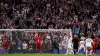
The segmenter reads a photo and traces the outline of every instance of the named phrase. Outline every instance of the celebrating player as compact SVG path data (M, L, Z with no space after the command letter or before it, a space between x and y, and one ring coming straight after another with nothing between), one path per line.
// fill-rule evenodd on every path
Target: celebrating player
M88 52L90 56L91 54L92 56L92 47L93 49L92 45L93 41L90 37L88 37L85 42L86 50L86 56L87 56Z
M41 44L42 46L42 40L39 34L38 36L37 34L36 39L36 47L37 53L41 53L42 51Z
M62 40L62 45L67 51L68 43L68 37L69 36L65 35L63 41Z
M69 54L74 54L73 47L72 39L73 38L69 37L67 50L66 55Z
M79 43L78 53L81 49L84 49L84 53L85 51L85 45L84 47L85 41L83 40L82 39Z
M3 38L3 42L4 48L8 53L8 40L6 36Z

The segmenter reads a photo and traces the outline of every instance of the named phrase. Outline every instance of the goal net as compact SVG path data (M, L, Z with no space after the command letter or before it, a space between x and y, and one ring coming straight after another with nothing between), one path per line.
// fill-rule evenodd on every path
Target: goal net
M70 36L72 39L72 33L71 29L0 29L0 38L4 38L5 36L10 40L8 41L13 41L20 40L23 41L21 42L26 41L27 44L29 44L30 40L33 40L34 44L35 42L35 38L36 36L40 36L42 39L42 48L45 49L51 49L52 48L51 45L52 47L52 42L55 41L57 41L58 45L59 43L59 48L62 44L61 45L62 41L63 41L67 38L64 38L65 35ZM55 40L55 39L56 39L57 40Z

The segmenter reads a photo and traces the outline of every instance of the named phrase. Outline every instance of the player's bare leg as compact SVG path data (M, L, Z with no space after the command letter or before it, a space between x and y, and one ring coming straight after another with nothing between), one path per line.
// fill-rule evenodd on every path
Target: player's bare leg
M68 47L66 54L64 55L68 55L72 53L74 56L74 52L73 49L69 48Z
M64 55L67 55L69 51L70 50L66 49L66 54Z
M70 51L70 48L69 48L67 49L66 50L66 54L64 55L68 55Z
M74 52L73 49L71 49L71 52L74 56Z
M91 49L93 48L90 48L90 52L89 55L92 55L93 50Z
M87 47L86 50L86 56L89 56L87 55L91 56L92 54L92 48L91 47Z
M2 51L2 55L4 51L4 50L3 46L2 49L1 48Z
M95 54L96 52L96 48L93 48L93 52L91 53Z
M86 56L88 55L88 48L86 46Z
M77 54L78 52L79 54L79 51L83 48L79 47L78 50Z
M86 48L84 47L83 46L84 52L85 53Z

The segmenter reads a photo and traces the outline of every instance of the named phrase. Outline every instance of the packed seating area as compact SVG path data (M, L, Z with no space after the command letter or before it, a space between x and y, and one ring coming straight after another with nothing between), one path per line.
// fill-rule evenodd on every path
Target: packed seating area
M74 32L74 34L84 33L86 34L89 30L92 33L99 32L100 30L100 1L98 0L83 0L85 1L79 0L16 0L18 1L14 0L2 0L1 2L0 0L1 5L0 12L0 28L3 29L61 29L70 28L76 31L72 31Z
M11 29L13 28L20 29L18 28L24 29L22 28L27 29L47 29L51 28L55 29L72 28L83 28L83 27L87 29L90 28L95 28L97 29L99 27L100 23L99 24L100 18L100 0L83 0L85 1L81 0L8 0L10 1L6 0L1 0L0 3L1 4L0 11L0 28L7 29L7 28Z

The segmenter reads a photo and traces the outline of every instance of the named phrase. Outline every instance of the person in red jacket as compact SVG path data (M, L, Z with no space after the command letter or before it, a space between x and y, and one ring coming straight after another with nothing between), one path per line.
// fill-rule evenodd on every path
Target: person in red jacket
M8 51L8 40L6 36L3 38L3 45L5 50Z
M95 54L97 46L97 38L93 39L93 54Z
M41 53L42 51L42 40L41 36L36 36L35 40L36 38L36 49L37 53Z

